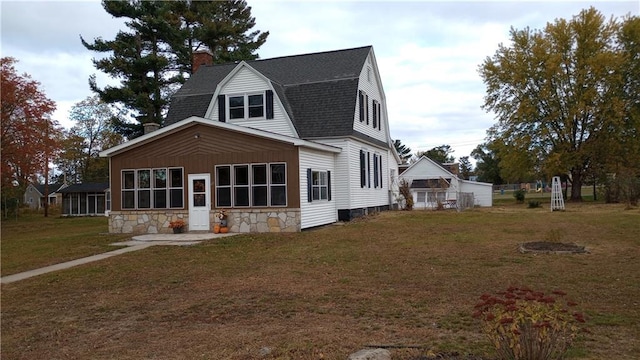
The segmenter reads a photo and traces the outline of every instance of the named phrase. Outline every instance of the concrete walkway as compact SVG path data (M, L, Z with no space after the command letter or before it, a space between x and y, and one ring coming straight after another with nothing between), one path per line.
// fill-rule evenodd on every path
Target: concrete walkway
M114 243L110 245L119 246L127 246L127 247L108 252L66 262L28 271L10 275L0 278L0 284L7 284L51 272L65 269L84 264L105 259L113 256L144 249L152 246L161 245L171 245L184 246L197 244L203 241L224 237L236 235L228 233L224 234L202 233L188 233L186 234L151 234L135 236L130 241Z

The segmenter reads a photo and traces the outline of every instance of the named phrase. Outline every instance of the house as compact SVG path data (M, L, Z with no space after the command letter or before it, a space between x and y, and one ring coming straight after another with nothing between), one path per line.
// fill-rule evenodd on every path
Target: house
M38 209L44 208L45 202L45 184L36 184L30 183L27 187L25 191L23 200L26 205L33 209ZM59 204L61 200L61 194L57 191L66 186L67 185L61 184L48 184L48 201L49 205L54 205Z
M80 184L71 184L59 190L62 196L62 216L104 216L109 208L110 198L109 189L109 183L84 183Z
M469 206L477 206L488 207L492 206L492 184L461 179L458 176L458 164L440 164L423 155L420 159L406 168L399 176L400 181L406 181L409 185L413 198L415 209L435 209L439 206L448 207L454 207L459 205L465 195L472 196Z
M198 69L174 95L163 127L155 130L150 123L145 135L102 152L110 160L110 187L113 195L108 230L113 233L167 233L169 221L179 218L186 220L189 231L210 231L216 221L216 212L226 209L231 232L292 232L345 220L394 207L395 199L392 181L396 176L400 161L390 137L385 95L372 46L358 48L215 65L193 65Z

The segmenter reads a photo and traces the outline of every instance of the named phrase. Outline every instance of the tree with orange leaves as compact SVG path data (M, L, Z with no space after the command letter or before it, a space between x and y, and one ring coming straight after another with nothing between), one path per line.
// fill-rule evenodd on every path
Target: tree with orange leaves
M46 183L48 174L49 162L59 150L60 129L59 124L50 117L55 109L55 103L46 97L40 89L40 83L34 80L27 74L19 75L13 65L18 61L10 57L2 57L0 61L1 89L1 100L0 137L2 162L1 167L1 182L3 202L4 207L7 198L18 198L30 182L37 182L39 178L44 178Z

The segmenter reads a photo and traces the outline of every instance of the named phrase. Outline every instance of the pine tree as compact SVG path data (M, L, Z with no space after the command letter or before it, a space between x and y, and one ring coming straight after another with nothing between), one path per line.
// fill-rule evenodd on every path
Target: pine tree
M95 68L121 81L120 86L107 86L101 90L93 75L89 81L91 89L99 95L102 101L111 104L119 104L133 115L135 122L118 121L114 124L117 131L128 139L142 135L143 123L156 123L161 125L168 106L169 98L192 72L192 58L195 51L205 49L211 51L217 62L222 62L257 58L255 52L266 40L269 32L248 31L255 26L255 22L245 1L195 1L185 0L168 2L131 0L127 1L103 1L103 8L114 17L130 19L125 23L128 30L119 32L113 40L94 39L90 44L81 37L82 44L89 50L111 54L107 57L93 60Z

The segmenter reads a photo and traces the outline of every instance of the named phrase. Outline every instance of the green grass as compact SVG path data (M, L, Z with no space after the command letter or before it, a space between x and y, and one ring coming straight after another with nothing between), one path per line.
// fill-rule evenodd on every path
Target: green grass
M118 248L108 244L132 237L129 235L107 235L107 217L62 217L54 215L45 218L41 213L26 213L17 218L2 219L1 260L1 272L3 276L54 264L117 249Z
M481 293L501 290L510 285L524 285L544 291L563 289L588 316L589 334L582 335L569 354L571 359L635 359L640 351L640 312L638 307L640 275L640 210L624 210L624 205L568 204L565 213L519 206L499 206L460 213L452 211L388 212L341 226L334 226L293 234L245 234L188 247L157 246L2 286L2 357L9 359L57 358L127 359L150 358L219 359L256 359L262 347L273 349L266 359L343 359L368 344L397 344L424 345L423 349L393 349L393 359L409 359L429 353L446 352L471 353L488 357L494 356L490 345L480 331L480 324L470 317ZM542 240L549 232L563 241L588 246L590 255L544 255L520 254L516 249L521 242ZM77 227L73 219L60 219L58 224L70 237ZM96 224L93 235L84 236L89 244L102 237ZM13 255L28 256L28 250ZM3 224L3 266L5 261Z

